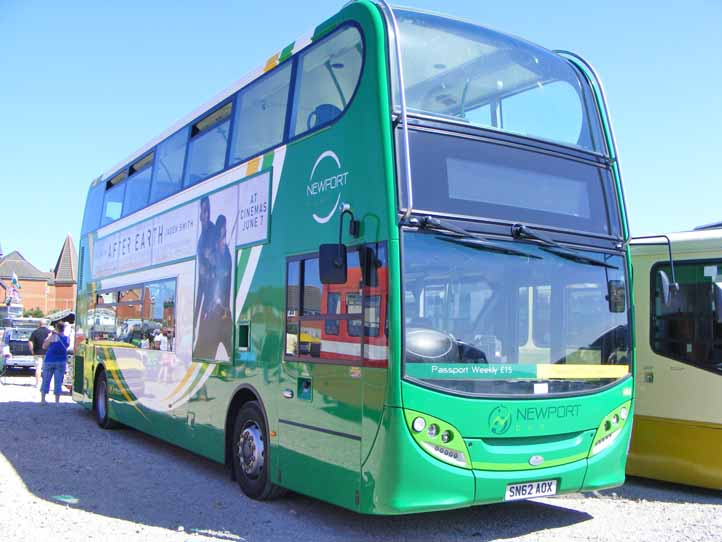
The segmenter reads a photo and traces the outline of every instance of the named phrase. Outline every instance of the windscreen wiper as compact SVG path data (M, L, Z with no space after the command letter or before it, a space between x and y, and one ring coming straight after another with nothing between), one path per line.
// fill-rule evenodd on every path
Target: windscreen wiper
M527 226L518 223L511 226L511 231L512 237L516 239L529 239L537 241L542 244L542 250L555 254L563 258L580 263L613 269L618 269L618 267L603 261L598 260L584 255L571 249L563 247L558 243L546 236L532 230Z
M509 255L519 256L537 259L542 259L541 257L533 254L527 253L488 241L482 240L475 237L471 238L445 237L438 237L444 241L461 245L476 249L485 250L493 252L497 252Z
M456 235L459 237L441 237L442 240L466 246L472 248L502 253L510 255L541 259L541 257L531 254L499 244L492 242L479 233L472 232L448 222L429 216L425 216L417 220L410 221L410 225L417 225L419 228L432 230L439 233Z

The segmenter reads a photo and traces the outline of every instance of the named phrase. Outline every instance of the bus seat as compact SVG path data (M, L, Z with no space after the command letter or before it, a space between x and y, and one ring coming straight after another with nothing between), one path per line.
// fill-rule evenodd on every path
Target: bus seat
M331 122L341 114L341 110L336 106L332 104L320 104L310 113L307 119L307 129L310 130L318 126Z

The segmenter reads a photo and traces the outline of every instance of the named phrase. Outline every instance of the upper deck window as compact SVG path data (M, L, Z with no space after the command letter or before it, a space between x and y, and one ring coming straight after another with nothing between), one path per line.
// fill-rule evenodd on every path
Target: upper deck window
M155 154L149 153L139 160L130 166L129 171L130 176L127 178L123 207L123 215L126 216L142 208L147 204L150 187L153 159Z
M298 63L298 70L292 115L291 138L333 121L345 110L355 91L359 80L363 61L363 41L360 33L356 27L346 27L333 33L301 54Z
M236 163L255 155L264 150L280 144L283 140L287 106L291 76L291 63L288 62L249 86L240 91L237 97L233 141L230 160L232 164Z
M187 163L184 180L184 186L190 186L222 170L225 165L225 160L228 143L232 103L227 103L193 124L191 130L191 139L188 149Z
M123 182L127 176L126 170L116 175L108 181L107 180L103 204L103 212L101 218L101 227L121 217L125 191L127 183Z
M475 125L574 146L601 153L605 151L595 103L587 83L579 72L566 60L539 46L465 22L417 12L396 10L400 28L407 106L409 110L431 115L445 117Z
M180 190L182 183L182 177L188 137L188 128L187 126L158 145L156 152L157 156L156 164L154 168L150 198L151 203L158 201Z

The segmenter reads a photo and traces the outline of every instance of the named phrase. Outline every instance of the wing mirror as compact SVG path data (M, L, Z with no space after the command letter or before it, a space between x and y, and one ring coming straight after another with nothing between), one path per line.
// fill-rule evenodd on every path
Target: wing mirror
M355 219L348 203L342 203L340 207L341 211L339 230L339 242L336 244L321 244L319 250L319 271L320 279L322 284L345 284L347 281L348 267L347 254L347 247L342 243L343 233L343 219L346 214L350 215L349 234L355 238L359 238L360 222Z
M608 280L608 303L610 312L617 313L623 313L626 309L626 291L623 280Z
M321 244L319 250L319 269L320 279L322 284L345 284L347 281L347 248L343 243L337 244Z
M679 290L679 284L671 282L666 272L661 269L657 271L657 277L661 292L662 301L665 306L669 306L671 303L672 293Z

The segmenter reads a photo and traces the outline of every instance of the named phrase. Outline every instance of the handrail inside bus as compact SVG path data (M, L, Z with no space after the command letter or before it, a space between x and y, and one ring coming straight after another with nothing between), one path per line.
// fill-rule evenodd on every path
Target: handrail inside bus
M413 205L410 158L410 150L408 134L406 98L405 91L400 41L400 33L396 17L390 4L385 0L377 0L390 21L393 28L396 60L396 68L399 87L399 92L401 112L400 116L403 139L404 169L404 173L406 182L407 200L407 207L401 219L401 222L406 222L412 213Z
M592 64L580 55L570 51L564 50L554 50L553 52L562 56L565 56L582 64L590 73L594 79L594 82L598 88L601 100L601 104L609 131L613 156L611 157L612 161L616 163L622 200L622 204L627 225L627 234L630 238L629 219L627 213L626 198L620 162L616 143L616 139L607 104L606 93L600 77Z

